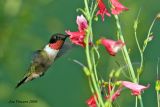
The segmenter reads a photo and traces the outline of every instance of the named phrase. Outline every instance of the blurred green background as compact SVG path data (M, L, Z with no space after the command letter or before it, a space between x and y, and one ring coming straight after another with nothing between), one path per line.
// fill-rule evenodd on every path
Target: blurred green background
M15 90L14 88L17 83L23 76L26 70L30 63L31 58L34 51L44 46L48 41L51 35L58 32L62 33L66 30L77 31L76 16L82 14L76 12L76 9L83 7L83 0L13 0L0 0L0 106L3 107L87 107L85 102L91 95L86 76L84 74L80 66L74 63L73 63L72 59L76 59L86 64L84 52L84 49L80 47L72 49L69 53L65 55L54 63L48 71L43 77L30 82ZM133 23L135 19L140 8L142 9L140 17L140 22L138 30L138 37L142 44L144 39L147 35L148 29L152 21L158 12L160 12L160 0L120 0L123 4L129 8L129 11L125 12L120 15L121 23L122 21L123 32L125 36L127 47L131 49L130 54L132 62L139 62L139 53L135 42L133 28ZM149 44L147 49L145 52L145 63L144 72L140 80L140 84L146 84L150 83L151 87L147 90L142 95L145 107L156 107L156 94L154 89L156 77L156 67L157 59L160 55L160 36L160 21L157 21L153 29L154 40ZM99 38L101 36L105 36L108 38L116 39L116 31L115 22L113 16L111 18L105 17L105 21L102 23L100 16L98 22L94 22L94 32L95 38ZM114 68L118 66L114 63L117 61L122 65L124 65L123 59L121 58L121 54L119 54L115 57L110 57L103 47L101 47L101 57L98 69L105 79L109 78L107 74ZM134 107L134 97L130 95L129 91L123 92L121 96L117 99L117 103L121 106L126 107ZM35 100L39 102L37 103L27 104L7 103L11 100Z

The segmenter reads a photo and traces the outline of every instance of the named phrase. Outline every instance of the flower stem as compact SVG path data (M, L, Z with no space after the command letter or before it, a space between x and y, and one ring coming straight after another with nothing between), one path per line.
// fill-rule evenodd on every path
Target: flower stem
M97 84L98 82L98 78L96 66L95 58L94 54L94 50L91 51L92 55L91 53L93 64L94 72L96 80ZM92 47L92 49L93 49L93 48Z
M143 104L142 98L139 94L138 98L140 102L140 106L143 107L144 107Z
M159 95L159 91L157 91L157 107L160 107L160 102Z
M139 106L138 105L137 101L138 99L138 97L136 95L135 107Z
M92 20L93 18L91 13L89 9L88 2L87 0L84 0L85 7L87 15L88 16L86 16L89 23L89 24L86 34L87 32L85 40L86 45L85 52L86 53L87 61L90 73L91 73L91 80L93 84L93 86L97 95L98 99L97 98L98 102L97 101L98 107L100 103L100 107L104 107L104 104L102 99L99 85L97 81L96 82L96 78L93 71L94 69L92 68L97 65L94 65L96 63L92 62L92 59L94 59L90 57L94 57L94 52L90 52L91 49L89 47L90 37L93 37L92 26ZM93 12L96 10L92 11ZM92 66L93 64L94 66ZM96 73L96 70L95 71Z
M86 39L86 44L87 42L86 47L86 52L88 65L90 66L89 69L91 73L91 79L93 83L93 85L98 96L99 104L100 102L101 107L104 107L104 105L101 95L100 89L95 77L93 70L93 68L92 64L96 64L94 63L92 63L91 58L90 51L88 43L89 45L89 39L90 35L89 37L90 33L88 33ZM89 28L92 29L91 26L91 24L89 24ZM88 22L91 23L91 21ZM94 52L91 53L92 55L93 53Z
M146 40L147 40L146 44L144 41L144 45L142 51L144 52L147 46L149 37L151 35L151 31L155 22L157 18L158 17L155 17L149 29Z
M95 94L92 84L91 78L89 77L88 79L90 88L93 95L96 95ZM96 101L96 104L99 105L99 104L96 97L94 96Z
M139 69L137 71L137 82L139 82L139 77L142 71L143 67L143 60L144 62L143 52L140 46L137 36L137 32L138 22L139 21L138 18L139 20L140 11L139 11L136 21L134 23L134 34L137 46L140 53L140 60L141 60Z
M139 80L139 76L141 75L143 68L144 58L143 54L144 56L144 52L146 48L149 41L149 38L151 34L151 31L155 22L157 17L155 17L150 27L146 38L143 45L143 46L142 50L138 41L137 34L138 20L140 12L139 13L136 20L134 24L134 29L136 42L140 53L141 61L140 67L138 71L137 80L138 82Z
M124 53L124 56L127 62L126 62L129 66L130 72L132 79L133 82L136 83L138 82L136 77L135 74L131 61L126 47L125 45L123 49L122 49ZM121 40L125 43L121 28L121 27L118 16L116 15L114 15L116 20L117 27L120 35L119 36ZM138 97L138 98L140 102L141 107L143 107L143 102L140 94Z
M159 65L158 67L159 63L159 59L158 57L157 68L157 75L156 88L155 86L157 97L157 107L160 107L160 99L159 92L159 88L157 88L159 85L159 74L158 76L159 70Z
M124 48L121 50L124 52L124 56L127 62L126 62L129 67L131 76L132 77L132 81L136 83L137 81L134 71L130 58L126 47L125 45ZM124 38L122 32L121 27L118 16L116 15L114 15L116 20L117 27L119 32L119 36L121 40L125 43Z

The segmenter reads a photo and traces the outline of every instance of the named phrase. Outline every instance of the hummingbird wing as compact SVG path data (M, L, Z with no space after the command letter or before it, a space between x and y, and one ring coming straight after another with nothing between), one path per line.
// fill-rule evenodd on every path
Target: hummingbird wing
M75 45L67 42L66 41L60 50L56 57L56 59L62 56L66 53L70 51L74 46L75 48Z
M45 63L50 63L49 59L50 60L47 55L47 53L43 50L37 50L34 54L32 60L32 61L29 67L27 74L25 74L25 75L21 81L17 84L16 88L17 88L24 83L25 83L34 79L38 77L43 75L44 74L43 70L44 72L49 66L47 65L50 65Z
M49 65L47 64L50 63L50 60L47 54L44 50L37 50L34 55L29 69L30 72L36 72L37 73L42 71L42 68L49 68L45 66Z
M44 50L38 50L36 51L35 51L32 58L31 65L35 63L40 64L41 62L42 57L43 58L45 54Z

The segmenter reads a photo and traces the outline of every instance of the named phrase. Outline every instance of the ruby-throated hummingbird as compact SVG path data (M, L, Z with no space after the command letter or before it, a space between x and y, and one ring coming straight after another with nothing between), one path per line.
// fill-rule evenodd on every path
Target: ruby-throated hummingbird
M50 66L55 60L57 58L62 55L61 50L62 52L62 47L64 44L65 40L68 36L69 35L59 34L54 34L50 39L49 43L42 49L41 50L37 50L34 56L30 66L29 67L28 71L25 75L23 79L17 84L16 88L17 88L24 83L25 83L41 76L45 73Z

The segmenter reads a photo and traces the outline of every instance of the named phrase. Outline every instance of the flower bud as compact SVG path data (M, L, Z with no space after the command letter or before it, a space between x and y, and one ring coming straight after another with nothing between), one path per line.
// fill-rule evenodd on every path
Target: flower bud
M86 75L86 76L90 76L90 72L88 68L87 67L83 67L83 70Z
M112 70L110 74L109 73L109 78L112 78L115 72L115 70Z
M160 19L160 13L158 13L156 17L158 19Z
M94 18L95 21L98 21L98 17L96 15Z
M160 80L157 80L156 83L155 89L156 91L160 91Z

